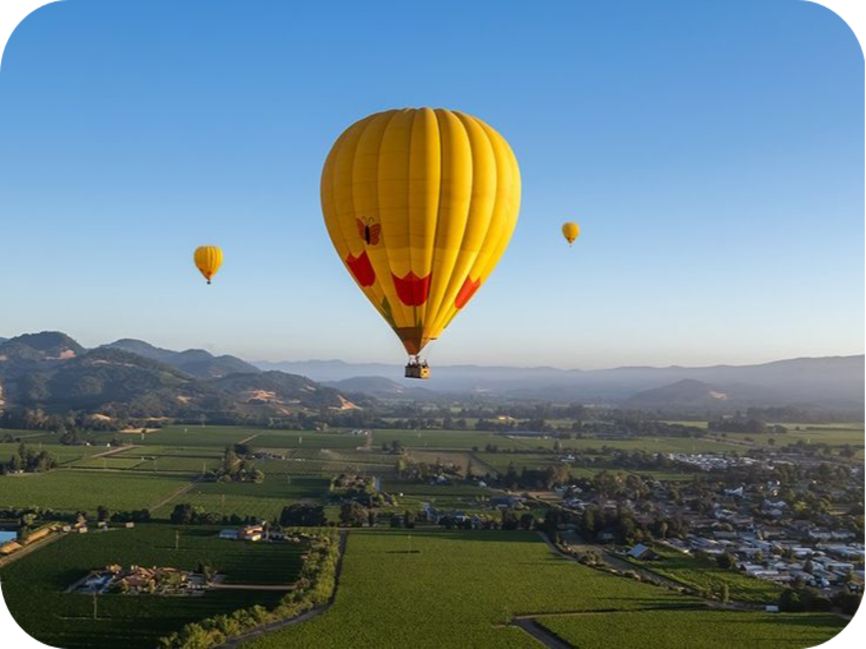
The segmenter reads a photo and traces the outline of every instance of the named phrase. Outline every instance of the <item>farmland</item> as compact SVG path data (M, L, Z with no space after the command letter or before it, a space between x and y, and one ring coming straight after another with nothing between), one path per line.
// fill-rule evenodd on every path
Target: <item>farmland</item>
M665 649L690 646L706 649L728 649L732 647L766 647L772 649L797 649L816 646L830 639L844 627L844 622L837 617L827 614L774 614L712 610L682 612L666 610L547 617L539 618L540 624L567 642L582 649L610 649L614 637L618 648Z
M17 507L36 507L61 511L93 511L102 504L113 510L127 510L147 508L165 498L189 483L189 479L180 476L112 471L55 470L50 473L0 477L0 506Z
M538 647L535 641L518 628L508 624L514 616L525 614L578 613L587 615L564 618L579 627L585 620L608 619L614 615L591 615L616 609L632 619L652 618L663 612L678 622L706 614L699 601L632 580L601 573L554 555L535 533L436 532L406 533L368 531L351 532L336 602L325 615L250 643L250 649L274 649L287 646L324 648L401 646L424 647L459 646L492 647ZM757 645L769 631L783 642L772 646L798 648L807 646L812 639L828 639L845 623L829 616L787 616L757 624L758 618L745 613L742 618L718 619L738 632L741 646ZM626 648L642 646L635 635L615 646ZM575 646L585 647L581 635L573 636ZM702 631L725 637L717 628ZM740 619L757 623L738 626ZM611 647L609 633L606 644L591 645ZM670 642L667 647L685 645Z
M325 615L250 644L251 649L267 649L287 646L332 648L397 646L434 647L446 646L537 647L532 639L516 628L502 626L516 613L543 611L601 610L618 606L635 610L665 602L691 605L691 601L643 584L607 576L553 555L535 533L433 532L412 533L410 541L405 534L373 531L350 534L336 603Z
M228 515L255 516L267 519L278 517L284 506L291 502L315 500L320 501L326 496L328 488L328 480L321 477L294 477L282 480L270 475L263 484L241 483L199 482L182 497L183 502L202 507L207 511L218 512ZM169 504L154 513L158 516L167 517L173 506Z
M5 568L0 572L4 597L15 619L29 633L44 643L61 647L109 647L152 648L159 637L204 617L228 612L257 603L273 606L282 594L278 591L217 590L198 597L173 597L104 595L97 599L97 619L93 620L93 602L90 597L63 592L73 583L91 571L112 563L165 566L193 570L201 563L206 563L226 575L228 582L284 584L295 580L300 564L301 546L248 544L217 539L215 528L183 529L179 549L175 550L175 528L163 525L147 525L132 529L115 529L105 532L69 536Z

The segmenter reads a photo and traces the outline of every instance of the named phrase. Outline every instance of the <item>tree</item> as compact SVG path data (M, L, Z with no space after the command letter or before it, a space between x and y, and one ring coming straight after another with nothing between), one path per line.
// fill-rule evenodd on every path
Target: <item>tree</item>
M726 551L717 557L717 563L720 568L726 569L730 569L734 567L736 563L736 559L730 552Z
M285 527L296 526L323 526L327 524L327 518L324 507L325 506L299 503L295 503L283 508L280 518L280 525Z
M103 505L99 505L97 509L97 520L100 522L104 522L109 520L110 516L109 510Z
M192 505L188 503L182 503L175 506L170 516L171 523L176 524L189 524L193 522L194 512Z
M348 503L344 503L341 508L340 515L340 522L342 526L357 527L362 527L368 520L367 508L354 501Z

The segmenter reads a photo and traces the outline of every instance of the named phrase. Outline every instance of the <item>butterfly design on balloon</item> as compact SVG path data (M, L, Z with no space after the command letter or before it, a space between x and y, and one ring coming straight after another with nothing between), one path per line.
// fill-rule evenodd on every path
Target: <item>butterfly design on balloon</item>
M358 217L356 221L359 234L367 245L376 245L379 243L381 232L381 224L377 223L374 219L367 217Z

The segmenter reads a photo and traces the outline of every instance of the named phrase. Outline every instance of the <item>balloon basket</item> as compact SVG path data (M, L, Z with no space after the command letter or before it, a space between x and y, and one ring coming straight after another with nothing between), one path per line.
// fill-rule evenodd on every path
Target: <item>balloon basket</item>
M426 362L412 361L405 366L405 378L422 379L429 379L430 375L430 369Z

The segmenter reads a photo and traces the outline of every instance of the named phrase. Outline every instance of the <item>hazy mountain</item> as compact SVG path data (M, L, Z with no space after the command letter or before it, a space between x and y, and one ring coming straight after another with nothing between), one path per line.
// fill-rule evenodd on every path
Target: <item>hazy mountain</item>
M628 408L653 410L664 408L692 410L715 410L724 409L737 399L734 395L714 388L706 383L692 379L685 379L666 386L642 391L628 398L623 404Z
M205 414L211 419L232 418L247 414L269 416L309 409L331 408L340 409L350 408L355 405L336 390L322 386L306 378L277 372L263 372L251 366L248 372L211 376L229 367L244 370L248 364L232 357L215 357L202 351L176 352L160 349L140 341L128 341L87 350L65 334L44 333L17 337L0 344L0 405L6 408L41 408L50 412L77 410L114 417L166 417L187 418ZM182 370L178 366L193 368L194 372ZM194 376L195 370L206 377Z
M192 349L179 352L156 347L146 342L133 339L122 339L108 344L103 347L120 349L168 364L190 375L201 378L217 378L236 373L258 373L260 369L236 357L228 355L215 356L204 350Z
M747 366L672 367L625 367L590 371L568 370L547 367L525 368L465 366L432 366L432 379L422 383L424 389L442 393L472 394L566 402L624 404L638 393L663 387L687 380L703 382L714 391L736 395L723 403L733 408L738 405L781 406L794 405L838 409L862 409L864 390L864 356L801 358ZM317 381L337 382L356 377L380 376L405 387L418 386L420 382L403 379L401 366L378 364L351 364L340 361L309 361L305 362L257 363L260 367L301 373Z

